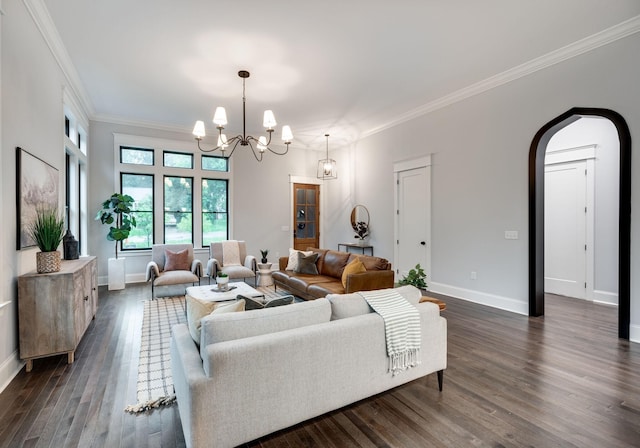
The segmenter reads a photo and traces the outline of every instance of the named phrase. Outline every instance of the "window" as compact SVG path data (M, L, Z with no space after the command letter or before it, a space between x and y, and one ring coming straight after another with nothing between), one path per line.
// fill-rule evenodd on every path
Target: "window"
M154 227L153 210L154 197L153 190L154 176L149 174L135 174L121 173L121 190L123 194L133 197L134 201L132 214L136 221L136 227L133 228L128 238L123 243L121 249L138 249L151 248L153 241L153 231Z
M193 204L192 200L193 192L193 178L187 177L164 176L164 240L165 244L187 243L193 243Z
M193 155L176 152L164 151L163 155L164 159L163 163L165 167L184 168L193 169Z
M228 159L221 157L202 155L201 161L203 170L215 171L219 171L228 172Z
M228 239L228 193L227 195L228 184L228 180L210 179L202 179L202 242L203 246L207 246L212 242L222 241Z
M120 159L121 163L126 164L130 164L145 165L154 166L154 153L153 149L148 149L128 147L122 146L124 147L120 147Z
M232 197L229 180L231 175L229 171L232 162L221 157L196 155L191 141L180 141L121 134L114 134L115 173L114 182L116 190L134 197L134 214L137 224L126 241L122 245L122 251L149 250L154 243L176 244L191 243L195 248L208 247L211 242L225 240L232 236L229 229L232 224L229 201Z
M63 115L62 128L64 135L65 170L64 174L65 196L65 205L64 214L66 226L79 242L79 254L87 254L88 217L87 192L87 138L88 120L81 115L78 108L74 107L75 102L65 90L63 94Z

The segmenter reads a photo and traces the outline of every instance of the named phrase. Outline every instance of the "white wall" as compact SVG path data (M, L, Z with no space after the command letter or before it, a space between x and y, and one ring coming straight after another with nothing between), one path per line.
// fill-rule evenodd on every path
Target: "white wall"
M2 71L1 75L2 135L0 156L2 173L1 200L3 214L0 235L0 253L2 257L0 271L0 303L11 301L0 310L0 391L10 380L22 365L18 358L17 276L35 269L35 248L16 251L16 170L15 147L19 146L60 170L60 204L63 204L64 157L63 99L64 78L48 47L21 1L4 2L3 9L1 36Z
M315 164L317 157L316 152L297 149L293 147L285 157L266 153L262 162L258 163L247 149L237 149L231 159L232 175L229 188L233 195L230 237L246 241L248 253L259 258L261 249L269 249L269 260L277 264L277 255L287 255L291 242L291 230L283 231L282 226L291 228L291 206L289 200L290 185L289 176L315 177ZM197 151L196 143L190 133L182 133L96 121L92 121L90 139L91 154L89 176L89 215L94 216L103 201L119 189L114 172L114 133L179 141L184 142L187 148ZM106 240L107 229L99 221L91 220L89 224L89 253L98 256L98 275L100 284L107 284L107 260L114 255L114 244ZM144 269L150 258L149 251L128 252L118 254L127 257L127 282L144 281ZM203 261L208 260L208 250L196 248L196 254Z
M571 124L558 132L552 137L547 146L547 153L558 150L569 148L596 144L595 173L594 228L594 261L595 267L594 290L595 300L617 304L618 282L618 221L619 199L619 140L616 128L610 120L591 117L585 117Z
M371 239L377 254L391 259L393 255L393 162L432 153L432 253L433 277L429 283L433 290L526 314L528 310L528 160L531 141L541 127L573 106L609 108L621 113L631 130L632 140L640 134L640 91L637 87L640 71L636 55L640 53L640 35L636 34L397 126L359 141L354 153L359 164L354 165L355 200L367 206L378 231ZM640 341L640 286L635 279L640 278L640 227L632 225L631 335L633 340ZM640 185L635 181L632 186L632 224L640 217ZM640 177L640 159L632 156L633 179ZM518 230L519 240L504 240L504 230ZM477 271L477 280L471 280L470 271Z

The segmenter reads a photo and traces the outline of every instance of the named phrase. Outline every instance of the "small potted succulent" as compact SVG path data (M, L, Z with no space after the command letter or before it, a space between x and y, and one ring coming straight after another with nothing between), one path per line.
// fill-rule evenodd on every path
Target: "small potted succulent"
M225 291L227 290L229 281L229 275L221 271L218 271L216 279L216 282L218 286L218 289Z
M45 273L58 272L61 267L61 253L57 250L64 236L64 220L58 212L57 207L41 207L36 210L36 215L34 220L29 226L27 230L29 235L35 242L41 251L36 254L37 273Z
M260 250L261 254L261 263L266 264L268 261L267 257L269 252L269 250L268 249L262 250L262 249Z

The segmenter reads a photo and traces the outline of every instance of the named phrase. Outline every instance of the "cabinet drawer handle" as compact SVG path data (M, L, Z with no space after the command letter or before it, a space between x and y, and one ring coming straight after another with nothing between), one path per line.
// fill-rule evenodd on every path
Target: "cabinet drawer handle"
M90 296L85 296L84 299L84 301L88 301L89 297Z

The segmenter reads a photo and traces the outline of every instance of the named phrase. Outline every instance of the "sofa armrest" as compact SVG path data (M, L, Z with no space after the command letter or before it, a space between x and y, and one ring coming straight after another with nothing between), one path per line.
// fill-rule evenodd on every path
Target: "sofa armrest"
M348 275L346 281L345 293L350 293L360 291L374 290L381 289L392 288L394 285L394 272L391 270L380 270L378 271L370 271Z
M288 258L290 257L280 257L279 260L279 270L283 270L282 271L286 270L286 268L288 264Z
M213 277L215 278L217 274L217 272L220 268L220 266L218 262L215 258L210 258L207 263L205 274L205 276L209 277Z
M192 261L191 268L191 272L200 277L202 276L202 263L199 259L195 259Z
M160 275L159 268L156 262L152 261L151 261L147 264L146 271L146 277L145 281L147 282L152 281L157 277Z
M255 256L251 255L247 255L244 262L244 266L247 268L251 269L254 273L257 272L257 262Z

